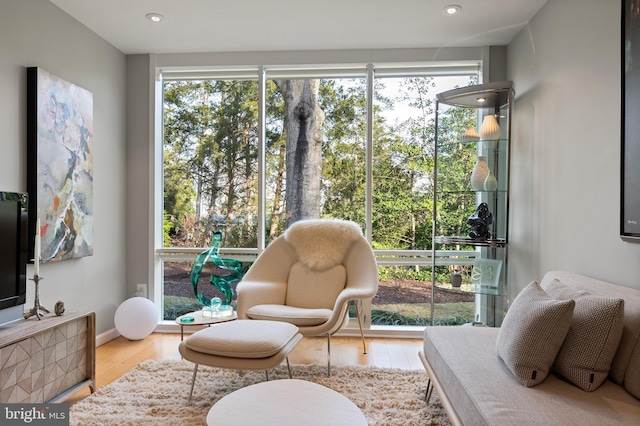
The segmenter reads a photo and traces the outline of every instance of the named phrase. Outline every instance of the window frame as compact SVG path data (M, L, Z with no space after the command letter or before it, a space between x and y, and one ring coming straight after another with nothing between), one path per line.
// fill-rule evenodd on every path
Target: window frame
M167 261L193 261L196 255L206 248L201 247L173 248L163 246L162 228L164 185L162 181L163 169L163 81L168 80L235 79L258 80L258 205L257 248L220 248L221 255L243 261L250 262L255 260L265 248L266 206L265 196L266 190L266 110L265 89L267 79L284 78L320 78L365 77L367 83L366 94L367 106L366 129L366 174L364 235L370 244L372 239L371 231L373 211L373 143L374 83L376 78L393 77L430 77L474 75L481 79L481 61L455 61L450 63L377 63L310 65L264 65L233 67L225 66L214 66L191 70L180 67L156 67L155 106L155 170L160 179L156 181L154 198L156 206L154 213L160 226L155 227L155 259L153 279L155 294L163 298L162 273L161 263ZM380 266L395 266L418 265L431 268L433 262L431 249L418 250L373 250L377 261ZM363 327L368 330L375 328L386 329L390 327L400 334L419 327L371 326L370 318L371 300L364 304L365 319ZM445 265L449 263L447 259L463 253L448 252L436 253L436 265ZM358 327L356 320L349 322L345 334L352 334ZM464 256L469 256L473 263L473 251L464 251Z

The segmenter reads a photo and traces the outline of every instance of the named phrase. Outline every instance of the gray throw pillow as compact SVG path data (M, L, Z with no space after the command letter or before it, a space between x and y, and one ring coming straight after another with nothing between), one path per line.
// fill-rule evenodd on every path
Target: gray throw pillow
M576 300L571 327L554 363L553 370L583 390L588 391L594 391L607 379L610 368L622 336L624 312L624 299L610 298L591 294L587 292L571 289L557 280L545 283L544 290L552 297L559 300Z
M532 387L544 381L550 372L551 368L570 327L575 303L573 300L556 300L545 293L535 280L522 290L514 300L505 317L497 337L497 353L520 383L528 387Z

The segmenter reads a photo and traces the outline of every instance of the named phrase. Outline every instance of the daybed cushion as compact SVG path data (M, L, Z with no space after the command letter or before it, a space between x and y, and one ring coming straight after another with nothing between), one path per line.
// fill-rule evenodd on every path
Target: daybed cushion
M580 291L569 288L557 280L553 280L546 283L543 289L552 297L559 300L575 300L575 306L571 325L553 366L553 369L572 383L586 391L593 391L607 379L611 364L617 350L622 334L624 311L624 300L617 298L605 297L593 295L585 291Z
M624 312L624 320L622 336L618 349L611 365L609 379L615 383L624 387L631 394L640 399L640 291L565 271L549 271L542 280L543 287L548 282L556 279L571 288L586 291L591 294L610 297L618 297L625 300Z
M547 295L540 287L535 280L522 290L515 299L504 319L498 334L496 349L499 356L517 379L525 386L531 387L542 383L548 375L570 327L575 301L571 300L557 300Z
M490 327L452 326L448 327L426 327L424 335L424 353L427 360L437 373L437 377L463 424L467 426L495 425L586 425L636 424L640 414L639 401L609 380L593 392L585 392L553 374L549 375L543 383L531 388L523 387L498 358L495 352L498 329Z
M288 323L271 321L236 320L212 326L196 332L186 339L185 343L188 348L197 352L226 357L239 358L267 358L279 353L298 332L298 327Z

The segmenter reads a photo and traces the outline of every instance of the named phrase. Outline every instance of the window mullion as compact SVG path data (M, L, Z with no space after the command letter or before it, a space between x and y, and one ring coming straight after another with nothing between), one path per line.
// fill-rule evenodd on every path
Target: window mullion
M257 166L258 174L258 206L257 243L258 253L262 252L265 248L266 214L266 71L264 66L260 66L258 70L258 162Z
M373 186L373 122L374 82L374 78L375 70L373 64L367 64L367 71L366 98L367 99L366 128L366 179L365 202L365 226L367 238L370 244L372 240L372 217L373 203L372 198L373 194L372 190Z

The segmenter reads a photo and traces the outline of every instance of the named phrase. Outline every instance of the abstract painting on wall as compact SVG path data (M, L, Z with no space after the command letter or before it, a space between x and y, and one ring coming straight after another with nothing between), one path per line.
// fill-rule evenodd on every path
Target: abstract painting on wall
M37 218L40 224L41 248L40 260L44 263L93 255L93 93L39 68L27 68L27 189L30 197L29 214L29 253L33 254Z

